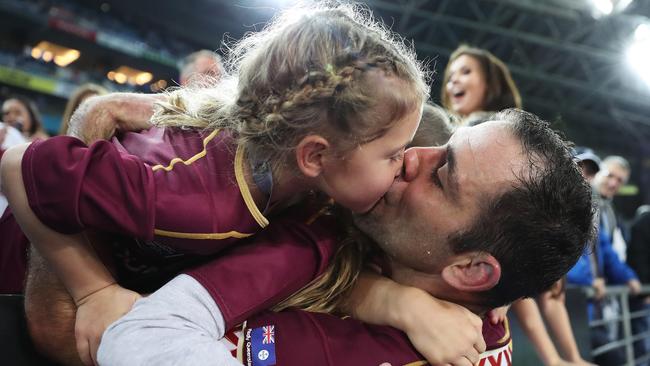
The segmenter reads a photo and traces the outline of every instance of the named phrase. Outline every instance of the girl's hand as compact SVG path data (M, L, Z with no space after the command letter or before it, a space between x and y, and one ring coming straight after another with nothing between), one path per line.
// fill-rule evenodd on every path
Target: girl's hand
M75 333L77 350L82 361L85 365L97 365L97 352L101 339L103 333L108 326L128 312L136 301L141 297L138 293L125 289L116 284L112 284L85 297L77 302L77 309L75 327Z
M482 321L480 317L460 305L437 299L422 290L406 287L400 297L400 303L402 318L400 329L406 332L412 344L427 360L431 365L473 365L478 363L480 356L485 350L486 346L482 334Z
M489 320L491 324L495 325L505 321L507 316L507 313L510 307L510 305L506 305L495 309L490 310L486 315L487 319Z

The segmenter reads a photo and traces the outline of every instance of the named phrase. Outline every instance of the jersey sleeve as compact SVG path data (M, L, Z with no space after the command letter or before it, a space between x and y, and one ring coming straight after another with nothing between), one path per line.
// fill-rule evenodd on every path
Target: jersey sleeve
M248 238L232 250L222 253L217 259L187 272L206 288L220 308L228 330L244 321L250 316L279 302L299 290L323 272L327 267L336 249L338 242L338 228L333 217L324 216L311 223L305 223L303 218L293 217L277 218L269 227L252 237Z
M90 228L111 233L118 233L147 240L153 237L154 218L155 186L151 169L138 158L132 155L121 153L109 141L99 141L88 147L80 140L67 136L60 136L32 143L23 156L22 165L23 179L30 206L38 218L45 224L56 231L68 234L80 232L86 228Z

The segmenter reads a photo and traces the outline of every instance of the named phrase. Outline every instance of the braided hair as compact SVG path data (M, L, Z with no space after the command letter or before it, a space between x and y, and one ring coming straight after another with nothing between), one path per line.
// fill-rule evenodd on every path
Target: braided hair
M381 137L399 117L420 106L429 96L428 76L416 60L413 50L372 18L368 10L356 5L334 4L321 4L316 8L296 7L282 13L261 31L249 34L229 49L226 65L230 72L215 87L202 89L182 88L172 92L168 102L160 104L152 121L159 125L230 129L253 161L268 161L276 174L281 167L296 167L291 153L302 138L310 134L320 134L335 142L335 151L344 153L359 145ZM383 90L375 86L378 77L397 79L399 90ZM378 111L380 106L390 112Z

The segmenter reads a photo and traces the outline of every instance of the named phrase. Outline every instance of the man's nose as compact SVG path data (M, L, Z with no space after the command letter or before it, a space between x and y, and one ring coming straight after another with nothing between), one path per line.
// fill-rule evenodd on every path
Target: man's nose
M416 147L406 150L404 157L404 168L403 179L406 181L411 181L417 177L422 172L427 170L432 170L434 167L439 165L439 160L444 154L445 149L441 147Z

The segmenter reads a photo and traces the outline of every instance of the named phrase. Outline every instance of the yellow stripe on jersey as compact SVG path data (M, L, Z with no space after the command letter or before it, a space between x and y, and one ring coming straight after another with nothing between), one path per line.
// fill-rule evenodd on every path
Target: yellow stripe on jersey
M267 218L260 212L253 199L246 181L243 168L244 166L244 147L238 146L235 157L234 165L235 167L235 177L242 196L249 211L253 217L262 228L268 226L269 222Z
M157 229L154 229L154 234L160 236L185 239L205 239L215 239L219 240L231 238L245 238L254 235L251 233L242 233L235 231L231 231L224 233L192 233L176 232Z
M504 320L505 335L500 339L496 342L499 344L501 344L510 338L510 331L509 324L507 316Z
M223 233L190 233L169 231L158 229L154 229L154 234L161 236L174 238L206 240L207 239L215 239L219 240L231 238L245 238L254 234L250 233L242 233L235 231L231 231ZM241 157L237 163L237 155L235 156L235 172L241 193L251 214L262 228L268 225L268 220L259 211L255 205L245 180L243 180L243 188L238 173L243 177ZM163 170L167 172L172 171L177 163L181 163L187 167L207 155L207 144L218 135L221 129L216 129L207 136L203 141L203 150L186 160L177 157L172 159L166 166L159 164L152 167L152 171ZM239 154L239 149L238 147L237 154Z
M209 142L218 134L220 130L218 129L214 131L203 140L203 150L195 155L186 160L177 157L171 160L167 166L163 166L162 164L156 165L152 167L152 170L155 171L162 169L168 172L172 170L177 163L181 163L185 165L190 165L202 157L206 156L207 152L206 147Z
M237 349L237 355L236 357L239 362L243 364L244 360L244 347L245 333L247 321L244 321L244 322L241 327L242 336L238 338Z
M421 361L412 362L404 365L405 366L417 366L428 365L428 362L423 360L419 360Z

